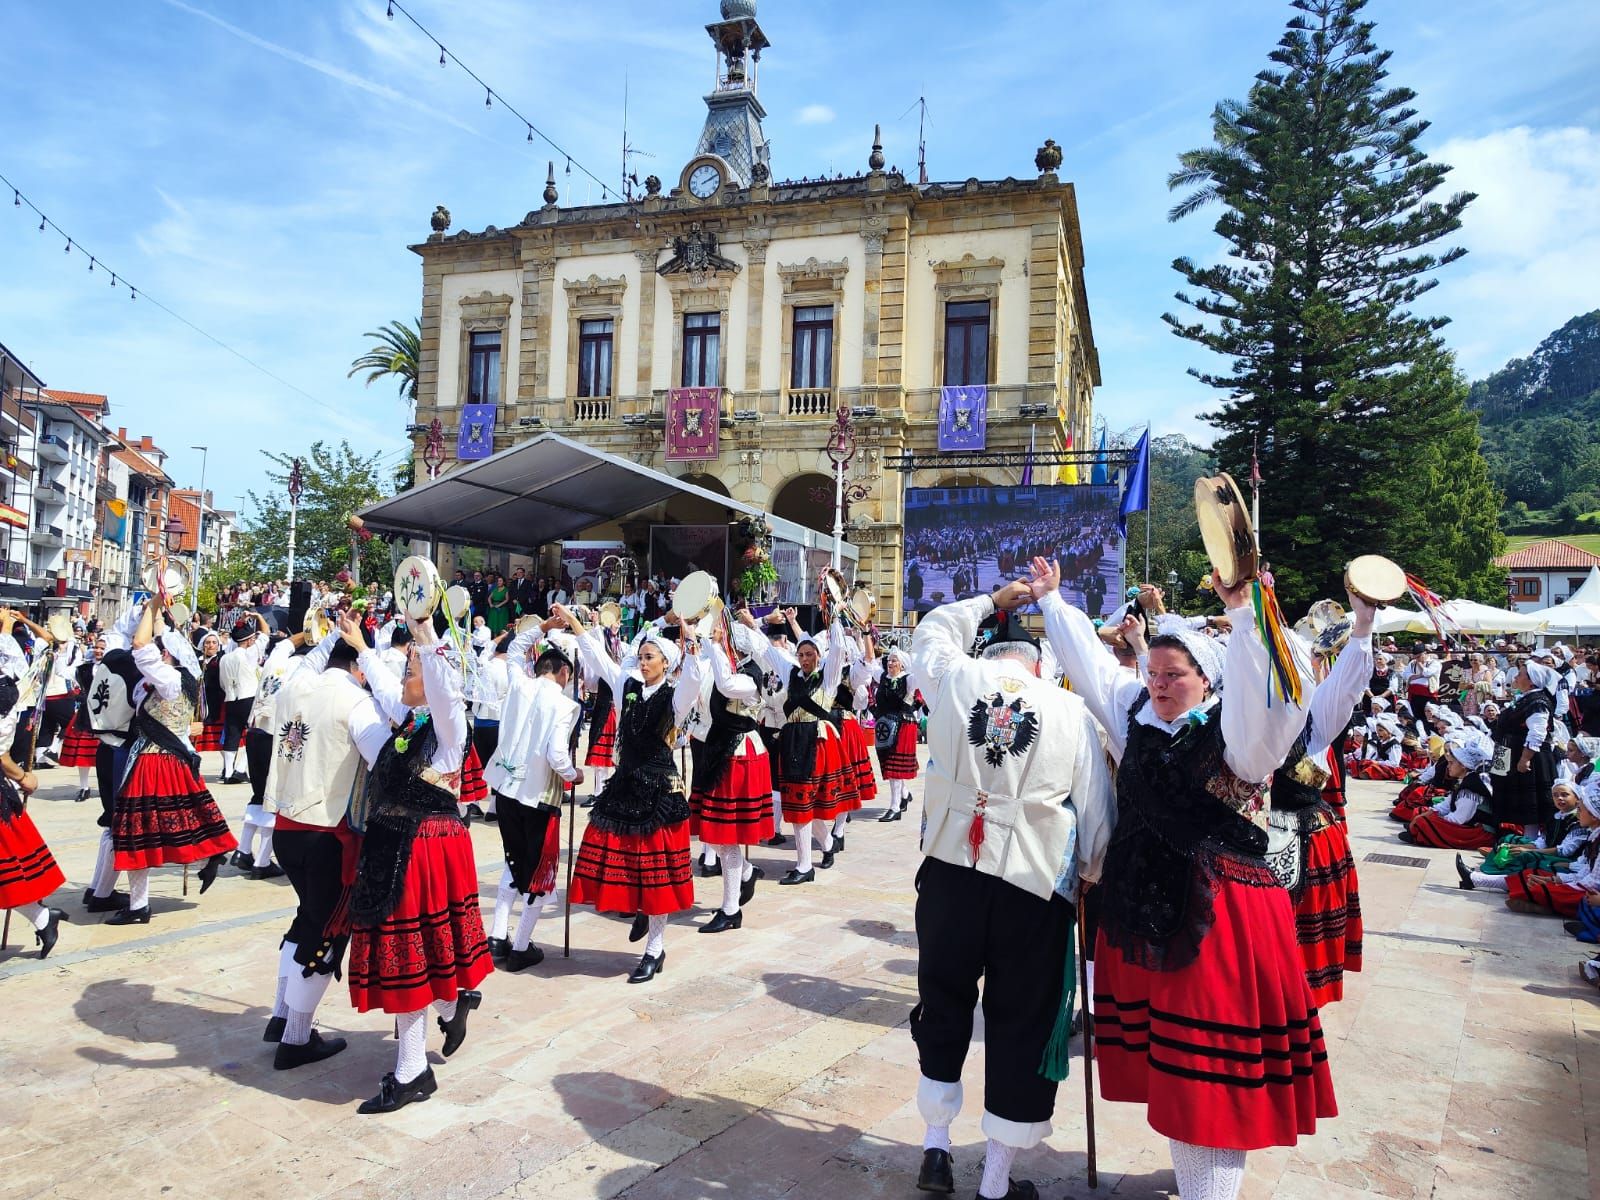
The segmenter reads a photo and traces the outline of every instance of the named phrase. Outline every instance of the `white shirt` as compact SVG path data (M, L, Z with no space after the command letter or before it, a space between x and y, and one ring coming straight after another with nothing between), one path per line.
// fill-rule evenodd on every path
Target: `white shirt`
M45 693L47 698L59 697L68 693L76 684L76 668L84 661L84 651L82 645L74 639L55 649Z
M572 783L580 776L571 756L572 734L581 710L577 702L566 696L551 676L531 677L522 671L511 672L496 752L484 767L485 782L497 793L529 806L545 803L558 803L559 781Z
M219 677L225 701L229 702L254 698L257 692L262 664L265 657L267 638L258 633L247 646L234 645L223 655L219 668Z

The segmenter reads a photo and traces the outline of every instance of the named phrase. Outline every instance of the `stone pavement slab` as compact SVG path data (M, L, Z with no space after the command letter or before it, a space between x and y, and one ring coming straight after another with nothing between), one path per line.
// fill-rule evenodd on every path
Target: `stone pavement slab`
M720 879L696 880L698 907L670 923L667 971L645 988L623 982L638 953L622 920L575 911L572 958L561 957L561 916L546 916L535 935L549 956L538 969L489 977L465 1047L446 1063L430 1038L439 1094L388 1118L359 1118L354 1109L394 1062L388 1021L351 1011L341 984L331 987L318 1024L351 1040L345 1054L296 1072L276 1072L260 1035L272 998L277 948L294 900L284 881L253 882L228 869L204 899L173 868L155 873L150 926L108 928L78 902L95 854L97 803L74 804L68 772L51 770L30 809L71 882L54 900L71 914L53 958L40 964L15 923L0 973L6 1015L0 1065L12 1087L0 1124L0 1173L7 1198L208 1197L591 1197L663 1200L913 1196L922 1129L913 1100L918 1069L906 1022L916 997L913 911L918 805L905 822L876 826L874 807L850 826L847 852L810 887L775 887L793 852L757 849L766 872L741 931L708 938L694 933L720 899ZM1395 785L1355 784L1350 815L1366 920L1366 968L1323 1015L1341 1115L1297 1146L1252 1154L1244 1194L1259 1199L1589 1197L1600 1174L1600 1018L1596 992L1573 979L1579 948L1552 921L1509 914L1495 895L1459 892L1449 854L1401 846L1383 815ZM1048 1197L1168 1197L1175 1191L1166 1146L1132 1106L1095 1103L1099 1188L1088 1189L1082 1058L1061 1090L1053 1137L1016 1164ZM982 1015L966 1071L967 1109L953 1129L959 1195L975 1193L981 1158ZM484 903L491 904L502 857L494 827L473 826ZM225 814L242 815L245 787L214 787ZM1359 862L1372 851L1427 860L1424 868Z

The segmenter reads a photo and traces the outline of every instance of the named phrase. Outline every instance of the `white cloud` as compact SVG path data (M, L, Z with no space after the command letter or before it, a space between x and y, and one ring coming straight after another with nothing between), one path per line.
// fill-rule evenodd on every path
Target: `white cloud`
M805 125L818 125L832 123L836 117L835 111L826 104L808 104L800 110L797 116L798 123Z
M1445 333L1470 377L1477 378L1532 350L1543 337L1575 315L1600 305L1600 214L1600 131L1576 127L1537 130L1520 126L1473 138L1455 138L1443 144L1432 157L1455 168L1445 183L1449 191L1474 191L1479 197L1467 208L1456 242L1468 248L1468 256L1442 273L1440 286L1428 297L1428 307L1453 317Z

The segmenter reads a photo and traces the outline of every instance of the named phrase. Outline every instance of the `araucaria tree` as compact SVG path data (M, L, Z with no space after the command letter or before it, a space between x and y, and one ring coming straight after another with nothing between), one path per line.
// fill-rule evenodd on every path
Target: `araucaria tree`
M1412 306L1465 250L1434 247L1456 231L1472 193L1435 198L1450 168L1430 161L1417 144L1429 125L1418 117L1412 91L1387 83L1388 52L1375 47L1372 23L1359 18L1367 0L1292 0L1295 16L1244 101L1222 101L1213 112L1214 144L1182 155L1168 186L1185 194L1169 214L1174 221L1214 204L1223 209L1213 228L1230 246L1226 261L1205 267L1186 257L1173 263L1191 289L1176 296L1200 317L1165 316L1175 333L1229 359L1228 370L1190 372L1227 396L1209 420L1223 431L1215 449L1221 466L1243 480L1258 444L1262 474L1262 545L1288 612L1322 596L1339 596L1344 562L1360 553L1386 553L1444 594L1505 597L1492 560L1503 542L1494 524L1500 501L1479 450L1476 417L1463 406L1466 388L1438 334L1449 318L1417 314Z

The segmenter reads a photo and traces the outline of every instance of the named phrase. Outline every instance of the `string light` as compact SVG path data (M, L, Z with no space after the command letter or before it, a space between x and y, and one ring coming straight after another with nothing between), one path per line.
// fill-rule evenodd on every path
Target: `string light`
M394 11L392 1L388 6L386 15L388 19L392 21L394 17Z
M492 107L492 93L486 86L485 107L487 108Z
M195 333L280 385L317 404L326 406L325 400L293 384L159 301L146 295L146 300L156 308ZM88 269L92 274L97 264L103 268L106 264L79 244L58 225L47 217L41 209L8 179L0 174L0 188L9 187L13 189L14 207L26 207L39 216L39 230L52 229L65 239L64 253L70 255L75 249L88 259ZM110 286L114 288L121 286L128 287L130 302L139 299L139 290L124 277L120 280L115 272L110 272Z

